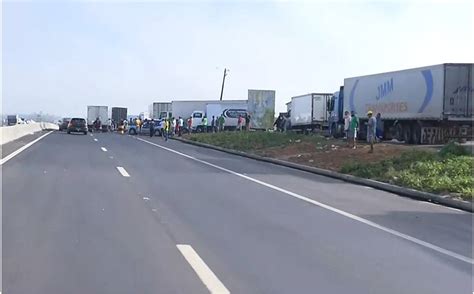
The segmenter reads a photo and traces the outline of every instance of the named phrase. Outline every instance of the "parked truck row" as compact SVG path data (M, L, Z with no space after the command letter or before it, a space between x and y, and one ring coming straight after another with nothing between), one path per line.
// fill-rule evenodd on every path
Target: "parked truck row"
M342 136L344 131L343 116L345 111L355 112L361 121L360 135L364 138L366 129L362 126L367 122L366 114L369 110L381 114L385 139L395 139L415 144L430 144L443 143L451 139L472 138L474 64L442 64L431 66L364 76L346 78L339 91L335 93L311 94L293 97L287 105L292 129L308 132L316 129L327 128L333 136Z
M170 102L154 102L149 107L151 118L156 119L173 118L178 118L180 117L186 120L191 117L191 131L199 132L203 132L202 121L203 117L206 116L210 122L213 116L216 119L222 115L225 117L225 130L231 130L236 128L239 115L245 117L248 113L247 100L226 100L222 101L210 100L178 100Z

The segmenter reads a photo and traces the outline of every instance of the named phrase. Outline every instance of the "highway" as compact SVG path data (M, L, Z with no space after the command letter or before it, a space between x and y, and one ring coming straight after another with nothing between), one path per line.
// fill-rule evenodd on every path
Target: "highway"
M472 245L473 225L472 214L316 175L194 146L171 140L104 133L84 136L53 132L2 164L3 220L3 294L26 293L70 294L99 293L198 293L323 293L379 294L412 293L421 294L472 293ZM20 146L13 142L3 149L3 158Z

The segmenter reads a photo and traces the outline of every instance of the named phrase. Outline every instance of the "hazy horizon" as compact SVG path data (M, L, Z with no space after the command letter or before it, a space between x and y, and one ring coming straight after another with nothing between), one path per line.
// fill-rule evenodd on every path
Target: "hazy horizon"
M124 106L132 115L148 110L148 105L157 101L219 99L224 67L230 68L224 91L224 99L247 99L247 89L267 89L276 91L276 113L285 110L285 104L291 97L312 92L336 92L343 83L344 78L443 63L469 63L474 61L474 4L470 1L441 2L415 1L390 1L373 2L355 1L321 2L209 2L187 3L151 2L6 2L2 6L2 113L46 113L59 116L86 116L86 105Z

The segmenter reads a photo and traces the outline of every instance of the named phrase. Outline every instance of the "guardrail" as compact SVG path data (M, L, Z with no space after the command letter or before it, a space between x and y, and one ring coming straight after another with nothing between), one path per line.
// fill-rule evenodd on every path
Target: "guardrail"
M38 122L40 123L23 124L11 126L4 126L0 128L0 144L2 145L9 142L13 141L27 135L44 130L58 130L58 125L52 123L42 122Z

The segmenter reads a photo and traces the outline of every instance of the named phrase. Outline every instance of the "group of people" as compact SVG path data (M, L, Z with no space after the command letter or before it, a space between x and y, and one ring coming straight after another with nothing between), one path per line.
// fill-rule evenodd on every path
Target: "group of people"
M206 115L202 116L200 128L204 132L210 132L214 133L217 132L221 132L225 130L225 122L226 124L225 118L222 113L219 117L213 116L212 117L210 124ZM237 125L236 130L239 131L246 130L250 130L250 123L251 117L248 113L244 115L239 115L237 121ZM188 121L189 126L191 129L192 122L192 118L189 118Z
M369 153L373 153L374 147L374 143L377 141L381 141L383 137L383 122L381 118L381 114L377 113L376 117L373 116L373 112L369 110L367 113L368 120L367 125L367 141L370 145ZM355 149L356 149L356 145L357 137L360 127L359 119L354 111L350 112L345 110L344 117L344 125L345 139L347 139L348 145Z

